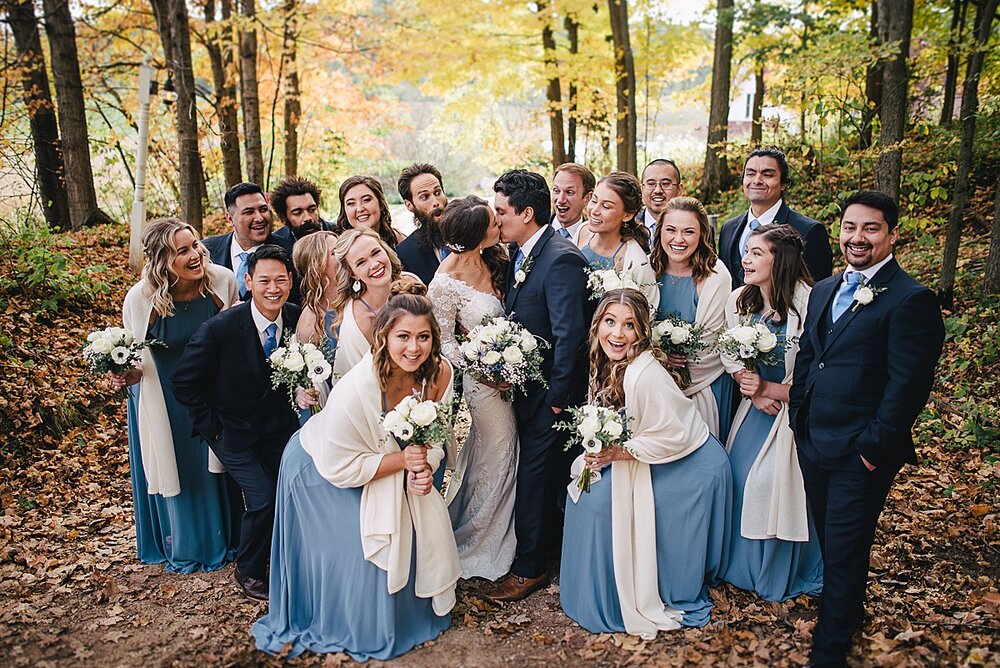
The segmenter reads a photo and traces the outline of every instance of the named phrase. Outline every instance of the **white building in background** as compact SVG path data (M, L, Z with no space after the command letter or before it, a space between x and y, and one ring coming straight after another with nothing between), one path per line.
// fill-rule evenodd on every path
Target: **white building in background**
M738 136L750 132L752 122L755 91L755 82L752 76L741 81L734 88L731 98L728 119L731 138L734 134ZM765 105L762 110L762 117L765 123L769 122L773 124L776 120L785 129L793 132L798 130L798 116L787 108Z

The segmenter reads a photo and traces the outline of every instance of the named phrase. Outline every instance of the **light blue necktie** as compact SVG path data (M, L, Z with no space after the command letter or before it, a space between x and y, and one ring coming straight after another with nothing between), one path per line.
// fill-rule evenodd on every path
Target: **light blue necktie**
M862 273L854 271L849 271L845 273L843 283L836 297L832 307L832 321L836 322L854 301L854 293L862 278Z
M265 358L270 358L271 355L277 347L277 341L276 337L277 329L277 325L272 322L265 330L266 335L263 347Z
M241 260L240 261L236 276L238 282L241 298L246 295L247 289L245 280L248 264L247 260L248 260L249 253L245 252L240 252L237 257Z
M568 229L564 227L559 227L558 232L563 238L568 239L570 238L570 233Z
M519 270L520 271L524 261L525 257L522 251L518 249L514 262L514 270L515 276Z
M742 246L741 252L741 256L746 254L750 235L756 229L761 226L760 221L756 219L752 219L749 223L748 227L749 231L745 240Z

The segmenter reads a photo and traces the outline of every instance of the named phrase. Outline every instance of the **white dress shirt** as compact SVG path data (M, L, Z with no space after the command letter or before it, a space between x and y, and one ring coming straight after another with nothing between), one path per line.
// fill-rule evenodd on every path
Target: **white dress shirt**
M565 228L568 231L569 235L568 239L576 245L581 228L587 223L581 215L580 219L575 223ZM551 225L555 232L559 235L559 230L564 229L563 225L554 217Z
M520 252L521 252L526 260L530 254L535 244L537 243L545 229L545 226L541 226L525 243L523 246L519 247Z
M753 213L752 206L748 211L747 223L745 226L740 238L739 247L741 250L745 248L752 230L750 228L750 221L754 219L758 220L762 226L773 222L784 200L779 199L773 206L758 216Z
M243 249L239 244L234 233L230 247L230 256L232 268L234 274L238 271L241 264L239 256L241 253L245 252L249 255L254 253L260 246L259 244L248 249ZM240 284L242 277L236 276L238 284Z
M283 332L283 320L281 312L279 311L277 318L272 322L258 310L255 304L251 298L250 303L250 307L254 323L257 330L262 348L267 337L266 330L271 324L277 324L277 329L275 338L276 342L276 346L280 346Z
M846 282L846 277L847 271L851 271L858 272L862 274L865 283L869 283L883 266L893 259L893 255L891 252L888 256L876 264L862 270L857 269L849 265L848 270L843 273L842 282Z

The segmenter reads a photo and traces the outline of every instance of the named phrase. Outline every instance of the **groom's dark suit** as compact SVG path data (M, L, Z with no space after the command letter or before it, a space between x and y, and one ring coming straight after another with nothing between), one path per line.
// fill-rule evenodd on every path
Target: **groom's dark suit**
M941 352L944 333L940 311L933 293L910 277L892 258L871 278L870 287L880 291L869 304L847 310L833 323L831 306L842 283L842 272L820 282L812 290L790 393L789 420L795 434L799 460L824 559L824 584L811 661L817 665L842 665L853 634L862 621L870 551L878 519L893 479L904 462L917 463L910 429L928 398L934 377L934 367ZM862 456L877 468L870 472L861 460Z
M561 519L557 504L569 480L568 460L563 451L568 433L551 429L558 417L550 407L566 408L584 403L587 384L587 338L593 307L587 290L586 259L571 242L556 234L547 224L522 267L527 278L515 288L513 261L509 270L505 309L512 319L552 346L542 349L542 371L549 384L547 390L538 383L529 384L524 393L518 392L514 401L520 442L515 507L516 557L511 570L516 576L537 578L547 570L547 549L558 536ZM517 248L511 248L511 257L517 255Z

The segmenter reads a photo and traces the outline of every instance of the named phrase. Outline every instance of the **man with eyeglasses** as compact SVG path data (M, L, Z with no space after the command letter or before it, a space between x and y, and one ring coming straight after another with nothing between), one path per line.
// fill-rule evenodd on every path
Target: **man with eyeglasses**
M642 221L650 231L651 249L656 242L654 231L658 220L669 201L681 193L681 177L679 169L674 161L663 158L657 158L647 164L642 173L641 179L642 187L642 198L644 206L637 215L638 220Z

